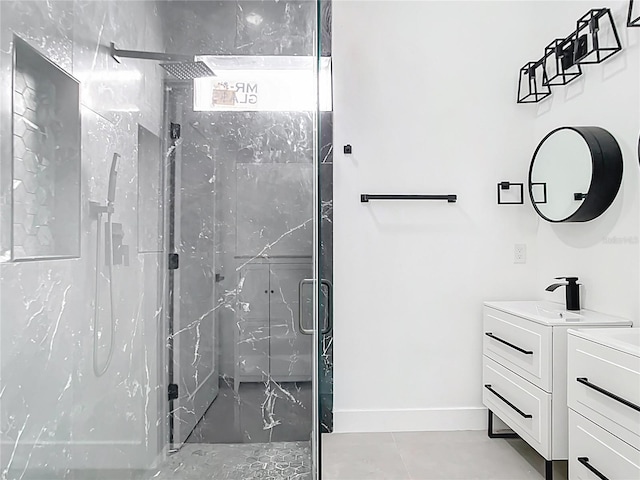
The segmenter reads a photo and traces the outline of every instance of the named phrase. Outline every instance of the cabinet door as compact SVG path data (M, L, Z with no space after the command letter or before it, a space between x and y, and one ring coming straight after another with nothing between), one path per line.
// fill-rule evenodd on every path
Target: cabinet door
M589 418L609 431L640 449L640 412L631 405L640 405L640 358L627 353L569 334L568 345L568 368L567 372L568 390L568 406L580 414Z
M484 307L484 318L483 353L494 360L547 392L552 392L552 328L488 307Z
M546 459L551 459L551 418L552 396L548 393L486 356L483 356L483 403L531 446Z
M303 279L311 277L312 269L311 264L272 264L270 268L270 367L271 375L280 380L290 377L294 380L310 380L312 368L312 336L301 334L299 330L299 284Z
M569 409L569 479L574 480L606 478L613 480L631 480L640 478L640 451L581 415Z
M265 264L249 264L241 269L238 280L237 323L237 351L236 358L239 374L243 376L257 376L265 378L269 375L269 266Z

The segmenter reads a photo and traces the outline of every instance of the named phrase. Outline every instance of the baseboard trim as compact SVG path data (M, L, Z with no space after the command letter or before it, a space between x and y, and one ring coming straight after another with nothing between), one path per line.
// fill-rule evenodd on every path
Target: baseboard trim
M334 432L339 433L374 432L432 431L482 430L487 428L487 410L483 407L466 407L464 408L432 409L403 409L381 410L334 410Z

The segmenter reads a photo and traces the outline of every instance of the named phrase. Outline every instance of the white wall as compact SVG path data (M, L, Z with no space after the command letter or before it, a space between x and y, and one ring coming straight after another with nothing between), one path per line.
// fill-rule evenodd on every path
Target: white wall
M590 125L604 127L616 138L623 152L624 166L622 188L613 204L605 214L591 222L554 225L537 219L536 242L539 254L536 287L541 292L557 275L578 275L582 284L582 307L619 315L638 320L638 261L639 204L638 199L638 134L640 126L639 94L640 90L639 53L640 28L625 28L628 1L607 1L606 6L612 9L624 50L600 65L585 66L581 77L566 87L556 89L550 99L531 109L534 115L533 132L535 145L552 129L565 125ZM548 20L530 25L534 38L551 39L565 35L571 31L575 21L591 8L602 8L602 2L538 2L538 13ZM564 288L552 293L545 293L545 299L564 301Z
M481 404L481 313L483 300L548 298L563 301L561 289L552 295L543 293L553 276L575 274L585 282L585 306L627 315L637 315L638 269L637 246L602 246L602 236L612 231L637 234L637 175L625 174L624 193L608 213L590 224L550 227L538 220L527 197L525 206L497 206L496 185L499 181L526 182L530 159L537 141L554 126L579 122L611 126L601 117L602 104L582 105L583 119L561 111L556 95L545 115L542 106L516 105L517 71L526 62L538 58L549 41L572 31L575 19L591 7L582 2L566 2L567 17L552 29L548 19L558 5L544 2L339 2L334 3L333 40L336 156L334 168L335 316L335 427L337 432L461 429L484 429L486 413ZM457 193L459 203L423 202L359 202L360 193ZM636 100L625 111L635 119L620 119L618 135L628 157L637 138ZM515 243L527 244L528 264L518 266L512 262ZM624 271L628 269L628 288L611 283L612 271ZM598 90L613 88L596 79L583 96L604 97ZM353 144L354 155L342 155L342 144ZM617 106L606 114L613 121L623 110ZM628 86L631 80L608 79ZM593 246L577 248L588 240Z
M527 109L516 108L514 78L523 60L518 45L504 40L520 37L521 25L503 20L518 18L523 7L509 3L379 2L335 2L334 7L334 100L336 158L334 162L335 322L335 419L337 431L481 428L486 417L481 407L481 306L484 299L528 298L534 290L536 252L532 244L537 220L527 206L497 206L495 185L501 181L525 181L530 153L530 115ZM360 204L359 193L458 193L458 202L385 202ZM529 264L513 265L513 244L528 243ZM354 155L344 157L341 145L353 144Z

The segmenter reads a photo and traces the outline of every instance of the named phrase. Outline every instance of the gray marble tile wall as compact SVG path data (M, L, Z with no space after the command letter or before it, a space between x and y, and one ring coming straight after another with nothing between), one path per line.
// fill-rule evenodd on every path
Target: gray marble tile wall
M216 286L219 297L216 302L227 306L216 310L219 338L220 375L234 377L234 329L236 325L235 292L237 288L237 256L249 259L254 256L308 256L310 261L312 253L312 161L313 155L312 114L307 112L192 112L185 108L183 115L183 144L190 150L206 148L215 166L214 184L215 198L215 271L224 279ZM200 174L207 177L208 171L203 164ZM174 95L183 98L174 87ZM192 225L193 229L200 231L199 225ZM184 94L189 98L190 86ZM269 191L274 198L267 198Z
M139 194L155 185L142 186L138 165L139 127L162 138L163 106L162 71L157 63L126 59L117 65L109 55L109 41L119 48L185 53L313 55L314 2L271 2L35 1L0 1L0 284L0 389L2 400L0 415L0 470L3 478L82 478L78 471L145 468L157 458L165 440L163 408L166 403L164 347L161 256L153 247L139 249ZM78 259L11 263L12 131L11 89L12 69L12 37L15 33L81 82L81 247ZM297 169L310 164L314 147L310 113L208 113L188 118L185 127L216 140L215 188L215 219L222 225L228 225L235 210L238 165L245 169L267 164ZM88 201L105 203L110 162L114 152L120 155L113 221L122 225L123 243L129 246L129 261L114 267L112 279L114 306L112 310L103 255L98 251L99 272L96 280L97 221ZM216 242L216 262L227 281L235 281L236 229L222 228ZM233 311L219 307L221 374L228 374L233 364ZM113 361L104 376L96 377L93 371L94 330L98 330L98 359L104 364L111 340L109 324L112 315L115 322ZM329 129L324 129L322 179L329 180L331 173ZM323 229L324 272L330 272L330 224ZM331 219L330 185L322 185L324 223ZM326 338L324 360L330 365L331 340ZM236 285L222 283L220 292L232 292ZM304 228L298 242L309 242L309 232ZM96 329L94 325L96 301L100 310ZM324 382L330 392L329 375Z
M189 54L200 53L214 55L313 55L316 29L316 3L312 1L225 1L212 2L188 1L172 2L162 2L161 9L165 21L164 30L167 35L167 51ZM185 25L191 25L189 29L182 28Z
M0 413L0 470L2 478L77 478L74 470L139 468L151 464L162 448L159 410L165 397L159 365L161 297L158 253L138 254L136 247L138 230L137 203L138 182L137 169L138 122L158 136L162 125L162 71L157 65L130 60L117 64L107 54L110 40L121 48L163 50L162 25L155 1L0 1L0 260L0 389L3 404ZM11 241L12 145L12 39L14 33L81 82L81 245L79 258L17 263L10 262ZM110 306L108 281L103 254L99 256L100 273L98 280L100 294L96 300L96 270L97 220L90 210L89 200L105 204L110 161L115 151L121 155L112 221L122 225L123 243L130 246L128 264L114 266L113 277L114 312ZM98 378L93 371L94 302L99 301L98 338L98 361L105 364L111 339L109 322L113 314L115 328L113 361L105 374Z
M320 170L319 175L320 197L322 217L320 228L321 242L320 277L333 283L333 148L333 112L322 112L319 126L320 130ZM333 432L333 330L323 336L320 350L321 358L320 383L319 387L320 399L320 420L323 433ZM320 50L322 56L331 56L332 48L332 1L321 1L320 8Z
M319 183L322 220L320 226L320 277L333 283L333 112L322 112L320 124L320 162ZM323 336L320 351L320 385L319 383L321 425L325 433L331 432L333 428L333 330Z

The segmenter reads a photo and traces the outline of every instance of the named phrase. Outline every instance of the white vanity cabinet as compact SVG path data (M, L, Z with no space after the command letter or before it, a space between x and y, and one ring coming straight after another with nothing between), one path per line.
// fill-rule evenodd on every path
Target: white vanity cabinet
M238 290L236 306L234 387L237 392L240 382L262 382L268 379L280 382L310 381L312 372L312 337L301 333L299 327L299 290L301 281L311 277L312 266L307 258L284 257L265 259L261 258L246 260L240 259L238 266Z
M575 479L640 480L640 328L620 330L605 329L569 330L568 343L568 366L567 373L569 417L569 479Z
M552 478L552 460L567 460L568 454L567 364L567 333L570 328L629 327L633 323L625 319L586 310L572 312L564 310L564 305L545 301L506 301L502 302L485 302L483 320L483 404L489 409L489 433L490 437L503 436L492 433L493 417L494 413L515 432L546 459L546 479Z

